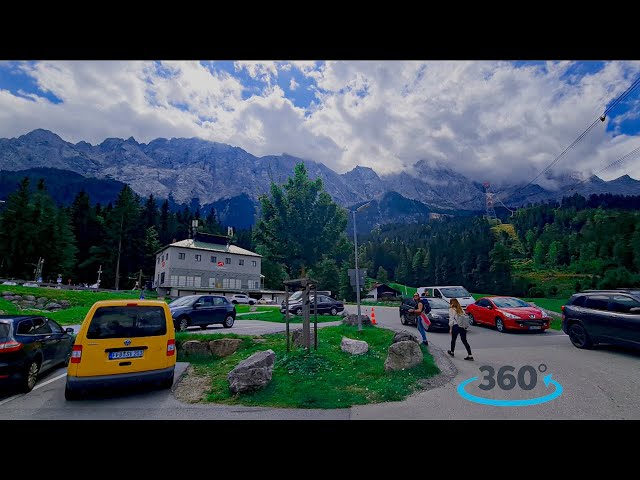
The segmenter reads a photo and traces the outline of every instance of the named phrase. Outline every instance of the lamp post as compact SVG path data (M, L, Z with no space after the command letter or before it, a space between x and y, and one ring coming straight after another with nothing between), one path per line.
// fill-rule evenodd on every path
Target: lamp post
M361 311L360 296L360 286L358 266L358 249L357 242L356 219L356 213L357 213L369 207L372 202L369 202L352 211L353 217L354 243L355 265L356 287L357 307L358 329L360 332L362 329Z

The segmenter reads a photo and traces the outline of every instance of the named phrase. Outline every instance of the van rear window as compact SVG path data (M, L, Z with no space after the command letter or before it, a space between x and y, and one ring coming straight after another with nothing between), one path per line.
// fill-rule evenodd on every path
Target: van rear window
M98 339L161 336L167 333L167 323L164 308L156 306L108 306L97 309L90 323L87 334L87 339Z

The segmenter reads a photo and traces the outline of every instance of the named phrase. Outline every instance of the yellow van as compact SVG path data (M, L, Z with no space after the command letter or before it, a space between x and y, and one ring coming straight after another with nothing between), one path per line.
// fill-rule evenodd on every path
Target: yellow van
M143 383L157 383L163 388L171 388L176 364L175 334L172 316L167 303L153 300L108 300L96 302L88 312L75 339L68 368L65 392L65 398L70 401L80 398L83 392L93 387L107 387Z

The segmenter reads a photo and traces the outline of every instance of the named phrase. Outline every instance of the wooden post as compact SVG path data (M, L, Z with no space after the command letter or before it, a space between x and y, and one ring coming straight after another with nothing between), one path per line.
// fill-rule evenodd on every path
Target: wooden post
M314 348L317 352L318 344L317 338L318 336L317 330L318 326L317 327L318 306L317 308L318 303L317 284L314 284Z
M303 301L303 327L304 345L307 350L311 349L310 348L310 317L309 298L310 284L306 281L304 286Z
M290 350L289 326L289 289L287 284L285 287L285 314L286 332L287 352L291 351Z

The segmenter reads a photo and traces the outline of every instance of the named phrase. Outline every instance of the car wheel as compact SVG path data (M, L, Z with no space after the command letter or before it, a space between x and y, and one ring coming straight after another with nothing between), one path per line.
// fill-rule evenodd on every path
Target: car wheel
M333 307L330 312L332 316L336 316L338 312L336 308L334 307Z
M401 314L400 319L402 325L407 325L407 322L404 315L402 315Z
M570 340L574 346L578 347L576 348L586 349L590 348L593 344L586 330L582 325L578 323L573 323L569 328L568 332Z
M253 301L249 301L249 305L253 305L256 303Z
M299 308L295 310L295 314L298 316L302 316L303 312L302 308Z
M161 389L171 389L173 385L173 373L172 375L161 381L159 386L160 386Z
M200 325L200 329L202 330L206 330L208 327L208 325Z
M33 359L28 365L24 373L25 374L21 388L21 392L27 393L31 391L34 387L36 383L38 374L40 369L40 365L37 359Z
M229 315L225 318L225 320L223 324L224 328L231 328L234 324L235 320L233 316Z
M497 330L502 333L506 333L506 328L504 324L504 322L501 318L497 317L495 320L495 325Z
M178 322L177 331L182 332L186 331L189 325L189 321L188 317L182 317L178 318Z
M471 313L467 313L468 319L469 319L469 323L471 326L476 325L475 319Z

